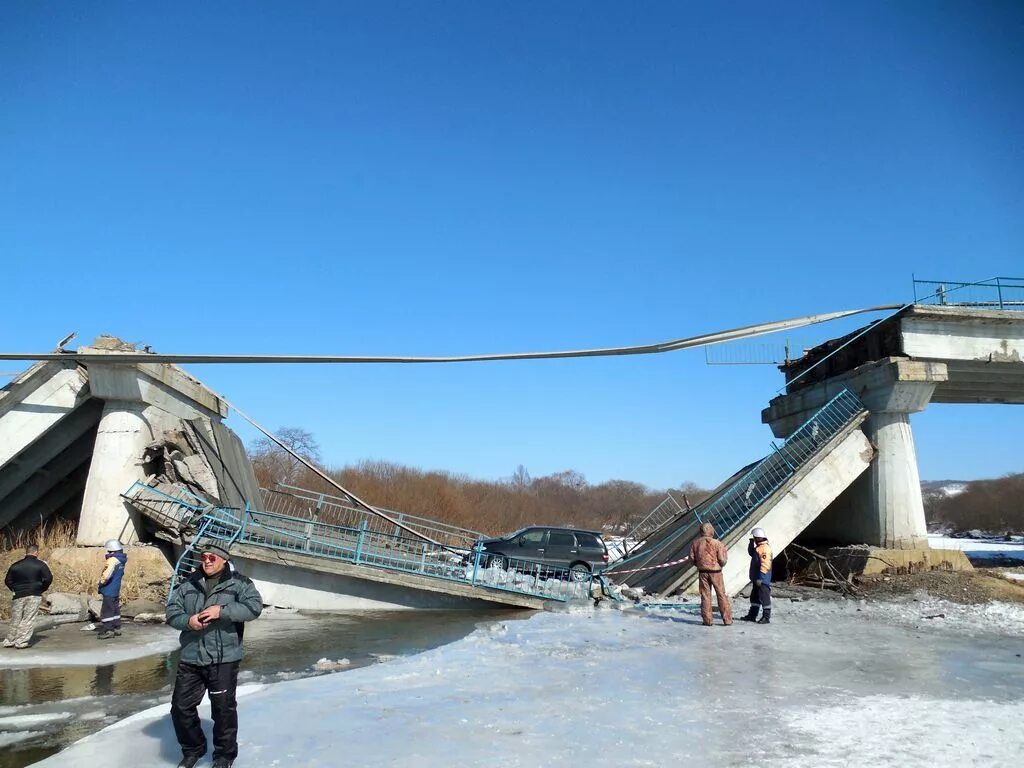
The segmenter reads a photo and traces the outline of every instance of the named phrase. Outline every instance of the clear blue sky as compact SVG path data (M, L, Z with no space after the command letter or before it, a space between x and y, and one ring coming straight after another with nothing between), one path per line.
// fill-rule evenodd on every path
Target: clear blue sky
M801 314L908 300L912 276L953 280L1024 274L1024 7L1018 3L496 3L457 3L4 3L0 8L0 349L44 352L71 329L85 341L104 331L167 352L428 354L551 349L650 342ZM311 429L334 466L371 457L487 478L508 477L519 463L536 476L573 467L595 483L615 476L662 488L689 480L710 486L768 450L771 434L758 415L783 381L773 366L707 366L700 350L655 357L425 367L193 367L191 371L269 426ZM922 478L976 478L1023 470L1024 407L934 406L914 418ZM858 325L848 322L797 335L815 342Z

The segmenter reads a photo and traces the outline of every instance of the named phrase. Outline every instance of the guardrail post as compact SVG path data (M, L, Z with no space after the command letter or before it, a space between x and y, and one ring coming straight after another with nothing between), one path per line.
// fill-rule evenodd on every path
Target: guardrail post
M420 572L425 573L426 569L425 567L427 551L427 546L428 546L426 542L422 542L421 547L422 551L421 556Z
M772 442L771 445L776 454L784 461L791 471L795 471L796 469L785 454L778 448L774 442Z
M365 519L360 522L360 526L355 555L355 562L359 563L361 558L367 527L367 522Z
M473 570L471 580L471 584L476 584L482 552L482 544L478 541L473 549L475 554Z
M996 283L998 300L1000 311L1004 308L1003 304L1003 300L1001 288L1001 283L999 278L996 278Z

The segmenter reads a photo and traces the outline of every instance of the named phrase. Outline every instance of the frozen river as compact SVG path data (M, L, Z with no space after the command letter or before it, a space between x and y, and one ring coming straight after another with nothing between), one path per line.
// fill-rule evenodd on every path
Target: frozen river
M110 663L82 663L90 657L149 646L177 648L176 633L163 627L127 625L123 640L99 642L93 633L82 633L76 624L43 631L29 651L0 651L0 768L18 768L48 756L73 741L132 714L169 701L177 653L164 653ZM377 611L352 613L308 614L269 611L246 629L247 656L239 676L243 683L276 682L319 674L324 670L353 669L449 643L472 632L478 622L500 617L508 621L510 612L426 611ZM23 663L40 660L52 666L4 668L5 661ZM54 660L75 661L75 666L55 666ZM330 663L317 665L324 658Z
M862 765L939 766L998 766L1014 764L1024 752L1024 610L1018 605L958 606L925 598L875 603L838 600L778 601L772 624L704 628L689 610L586 609L535 615L525 621L496 620L457 641L419 654L335 675L253 687L240 699L241 755L235 766L430 765L576 766L582 761L598 766L667 766L683 762L697 765L806 767ZM44 762L48 766L130 763L138 768L172 764L178 752L163 706L93 736Z

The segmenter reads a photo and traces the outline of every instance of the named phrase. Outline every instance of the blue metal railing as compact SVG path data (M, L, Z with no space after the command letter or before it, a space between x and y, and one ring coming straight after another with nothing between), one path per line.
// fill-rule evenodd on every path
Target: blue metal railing
M365 518L355 526L342 526L283 514L248 510L240 543L395 571L411 573L438 579L562 601L590 595L591 574L532 560L491 556L478 542L472 549L443 547L419 538L374 530Z
M780 487L820 448L864 410L864 406L851 391L844 389L813 415L780 446L772 443L772 452L739 479L701 514L702 521L711 522L720 536L725 536Z
M987 280L973 283L950 281L929 281L913 279L915 303L931 305L969 307L984 309L1011 310L1024 311L1024 278L997 277Z
M390 532L396 536L408 535L408 531L412 531L445 546L470 549L474 542L484 536L480 532L389 509L379 508L383 514L395 521L397 525L380 516L371 514L364 509L355 506L347 499L279 483L274 489L260 488L264 510L297 518L307 518L342 526L357 527L364 521L369 528L381 533Z
M238 510L213 506L183 487L175 486L172 493L136 481L122 496L162 526L189 535L190 539L176 563L168 595L168 600L179 584L190 576L200 564L199 554L206 543L213 541L228 547L239 539L244 528L245 516Z
M215 542L229 549L241 536L245 520L244 515L239 515L237 510L209 506L205 508L197 519L198 527L190 542L186 545L175 566L172 582L168 596L168 600L180 583L190 577L200 565L199 555L206 543Z
M844 389L806 420L781 446L772 442L772 452L747 471L705 507L697 507L694 511L699 522L709 522L713 524L719 537L723 538L755 513L758 507L789 479L826 443L866 410L864 406L851 391ZM610 566L604 571L613 577L615 571L642 558L649 563L661 551L674 551L680 543L680 538L693 529L692 521L679 527L674 534L657 543L653 549L643 550Z
M623 536L624 542L622 556L628 556L630 550L634 550L653 533L674 519L685 513L685 509L680 505L672 495L668 494L666 498L660 503L630 531Z

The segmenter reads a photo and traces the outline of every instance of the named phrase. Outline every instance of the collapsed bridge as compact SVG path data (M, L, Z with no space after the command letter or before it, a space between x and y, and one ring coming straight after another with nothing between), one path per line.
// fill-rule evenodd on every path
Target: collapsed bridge
M174 364L111 361L112 356L139 357L138 349L116 339L101 337L93 346L80 348L74 360L37 362L0 391L0 528L12 532L29 529L56 516L78 520L77 544L98 547L111 538L158 544L176 565L176 579L195 564L194 550L209 540L229 544L241 568L254 579L269 602L299 608L317 609L514 607L533 608L589 595L590 582L573 581L565 570L525 561L505 570L483 568L473 549L480 533L373 507L354 497L329 496L296 489L261 490L240 439L224 422L229 408L223 400Z

